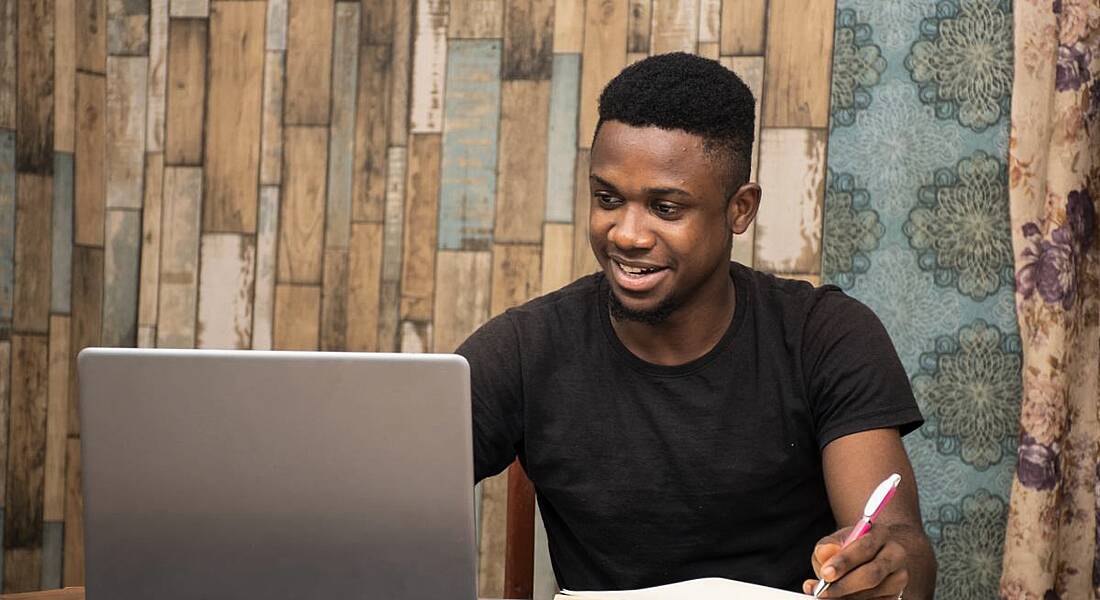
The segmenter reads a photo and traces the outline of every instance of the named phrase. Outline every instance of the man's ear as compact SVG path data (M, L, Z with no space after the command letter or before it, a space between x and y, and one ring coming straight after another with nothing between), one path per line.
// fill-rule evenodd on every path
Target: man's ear
M761 187L756 183L750 182L741 186L732 196L727 205L727 221L732 232L737 235L744 233L752 222L758 210L761 199Z

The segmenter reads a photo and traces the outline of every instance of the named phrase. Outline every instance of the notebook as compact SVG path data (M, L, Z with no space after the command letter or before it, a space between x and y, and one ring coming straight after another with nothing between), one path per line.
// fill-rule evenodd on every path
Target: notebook
M563 590L555 596L555 600L803 600L810 597L803 594L721 578L704 578L653 587L630 590L612 591L575 591Z

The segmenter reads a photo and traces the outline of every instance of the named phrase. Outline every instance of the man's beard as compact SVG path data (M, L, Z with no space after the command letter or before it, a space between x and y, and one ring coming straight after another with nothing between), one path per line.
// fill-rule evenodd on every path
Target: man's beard
M615 319L621 321L625 320L638 322L648 325L658 325L666 321L680 306L678 302L671 298L664 299L654 308L650 310L634 310L623 305L613 291L608 289L608 306L611 316Z

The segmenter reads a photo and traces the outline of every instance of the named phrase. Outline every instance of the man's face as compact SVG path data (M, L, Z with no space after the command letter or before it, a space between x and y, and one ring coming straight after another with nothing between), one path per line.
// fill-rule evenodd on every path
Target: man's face
M704 151L702 137L679 130L666 130L655 127L634 127L614 120L602 124L592 146L590 169L591 210L589 224L590 243L598 261L607 276L614 298L632 318L651 322L692 301L694 294L705 284L727 276L732 232L741 233L751 220L751 213L746 220L734 203L728 203L722 163Z

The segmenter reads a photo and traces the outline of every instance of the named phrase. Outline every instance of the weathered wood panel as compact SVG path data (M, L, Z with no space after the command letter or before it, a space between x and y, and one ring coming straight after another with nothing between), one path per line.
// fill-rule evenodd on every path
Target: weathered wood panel
M249 235L218 233L203 233L201 238L196 347L203 348L248 349L251 345L252 313L252 295L255 275L256 255L255 237Z
M589 273L599 270L599 266L590 247L588 232L588 225L591 201L588 177L589 173L590 151L582 150L577 152L576 177L575 182L573 254L572 275L574 279Z
M149 52L150 30L150 17L151 7L149 1L119 0L108 0L108 20L107 24L108 52L113 55L147 56Z
M339 3L336 9L332 103L332 123L330 127L325 234L325 248L346 249L350 233L353 175L354 139L358 58L359 4Z
M13 328L15 332L44 334L48 332L51 289L51 235L53 194L51 177L18 173L16 186L17 190L14 265L14 303Z
M104 238L105 206L105 114L106 88L104 76L77 72L77 120L75 138L75 200L74 243L93 246L102 246Z
M590 148L598 119L597 104L598 97L606 83L626 66L628 7L625 2L611 2L590 0L586 3L583 52L584 59L582 65L578 138L579 148Z
M324 226L324 204L326 193L325 169L328 143L327 139L328 129L324 127L308 127L288 126L285 130L285 181L279 222L278 263L278 281L282 283L321 284Z
M44 493L43 518L47 521L64 521L65 485L66 441L68 431L69 376L71 351L71 326L70 317L65 315L51 315L48 357L48 396L44 474Z
M80 0L75 4L76 34L76 65L78 70L92 73L105 74L106 70L107 40L107 11L106 0Z
M553 35L554 27L554 0L506 0L502 80L549 80L552 73Z
M400 345L398 328L399 324L400 287L403 242L405 190L407 163L406 148L392 147L389 151L387 161L387 181L385 215L383 235L382 283L379 310L379 351L396 352Z
M18 0L0 0L0 128L9 129L15 129L16 125L17 62L16 43L18 36L16 15Z
M54 90L54 0L19 0L17 58L19 64L17 71L16 107L18 135L16 139L16 167L20 173L52 174L53 164L54 130L53 98Z
M449 38L475 39L480 38L501 38L503 34L504 12L504 6L505 0L451 0L450 5L448 33Z
M508 470L481 481L480 527L478 583L479 597L493 597L504 596L504 559L506 548L506 538Z
M107 210L104 274L106 284L104 293L103 336L103 345L115 347L133 347L136 343L140 256L141 214L138 210L118 209Z
M278 234L279 208L279 188L266 186L261 188L257 238L255 287L253 309L252 349L271 349L274 312L274 299L276 275L276 242Z
M63 583L66 587L84 585L84 556L83 549L84 543L81 450L79 438L69 437L67 443L66 490L66 500L64 538Z
M750 180L754 181L758 180L758 168L760 156L759 147L761 124L761 109L763 89L764 65L764 58L757 56L747 57L723 57L721 61L723 65L732 70L743 80L753 93L755 101L754 112L755 132L752 153ZM731 259L751 267L754 260L756 220L755 219L744 233L734 238ZM766 191L765 202L769 202L770 190Z
M627 49L627 53L644 53L648 54L651 42L652 6L653 0L629 0Z
M497 138L500 109L500 88L499 71L501 46L498 41L457 40L450 43L447 70L447 99L444 124L439 225L439 249L487 250L492 236L497 170Z
M401 2L397 0L361 0L361 39L364 44L388 44L393 41L395 22L398 18L395 13L400 12L400 5L411 5L411 2Z
M319 285L277 284L275 294L273 336L273 349L282 350L318 350L321 300L321 289Z
M722 0L699 0L699 20L698 41L701 48L703 44L720 44L720 39ZM717 51L714 59L717 60Z
M55 153L53 189L51 271L51 292L50 311L56 313L69 313L71 297L71 259L73 239L73 155L65 153Z
M76 382L76 356L83 348L101 345L102 313L104 290L104 253L102 249L76 245L73 250L73 276L69 383L68 416L67 422L69 435L79 435L80 428Z
M170 16L174 18L182 18L186 17L197 18L206 18L209 14L210 4L210 0L170 0Z
M581 58L579 54L555 54L554 59L549 113L546 178L546 203L545 220L552 222L571 222L573 218L574 186L576 160L578 99Z
M325 248L321 296L320 350L338 351L346 349L347 328L348 252L346 248Z
M206 89L207 35L208 21L204 19L171 19L169 25L166 112L166 127L164 153L166 165L200 165L202 160L202 129L204 118L204 101Z
M348 257L348 271L347 330L346 337L347 351L375 351L378 346L378 311L381 289L383 234L383 225L379 223L357 223L352 225Z
M653 18L650 51L653 55L676 51L694 53L697 47L699 24L699 0L653 0Z
M277 185L281 183L283 150L283 119L285 63L285 51L269 51L265 53L264 72L264 84L262 106L260 174L260 185Z
M388 122L387 113L389 105L390 59L391 47L380 45L360 46L358 82L352 193L353 220L357 222L381 222L384 217L385 167Z
M573 223L545 223L543 233L541 268L541 293L546 294L565 286L573 280L572 271L574 246L573 241Z
M168 0L150 0L149 13L149 32L147 110L145 151L161 153L164 148L167 87L168 30L169 26L168 9Z
M782 199L782 202L762 202L756 221L754 265L757 269L775 273L815 274L820 272L820 249L822 206L825 187L825 153L826 135L823 130L801 129L773 129L765 127L761 134L760 184L772 198Z
M107 63L106 96L106 134L108 142L106 146L106 208L141 209L143 199L142 186L144 148L146 139L147 58L132 56L109 56Z
M138 325L151 327L156 325L159 287L161 237L163 174L164 176L163 153L146 155L145 174L145 183L142 216L141 260L139 286Z
M401 285L401 318L419 321L431 320L434 288L437 216L441 154L441 136L437 134L419 134L410 136L405 209L405 220Z
M55 0L54 77L54 138L53 147L56 152L72 153L75 148L76 70L76 0ZM5 29L11 24L0 24L0 36L5 37L0 43L7 52L7 46L11 44L12 57L0 57L0 127L14 127L14 113L9 124L4 114L15 110L14 100L9 100L5 97L4 70L9 64L14 68L14 47L15 37L8 34ZM14 0L0 1L0 11L14 7Z
M741 55L760 55L764 53L765 28L767 5L767 0L727 0L722 2L721 13L720 51L722 56Z
M492 278L493 286L490 305L490 315L494 316L513 306L517 306L538 295L541 289L541 247L533 244L512 244L496 243L493 248L493 267Z
M14 294L15 262L16 177L15 170L15 131L0 130L0 339L5 340L9 337L13 310Z
M157 347L188 348L194 347L198 266L202 173L201 169L189 167L166 167L164 173L161 236L161 263L157 334Z
M554 22L553 53L581 53L584 41L585 9L585 0L555 0L554 7L555 11Z
M391 91L390 96L388 138L391 145L405 146L408 139L410 95L412 71L412 47L413 3L406 2L397 4L393 17L391 68Z
M538 243L541 238L542 220L546 211L545 198L545 187L531 183L546 181L547 153L546 144L550 98L550 81L505 81L502 86L502 107L498 163L498 181L496 195L494 241Z
M763 120L765 127L828 127L831 68L835 0L823 0L807 3L802 0L771 0L768 5L767 50Z
M203 211L203 230L208 232L256 233L257 181L259 164L261 111L264 66L263 31L265 16L264 4L256 2L215 2L210 14L210 66L206 118Z
M267 7L265 37L265 49L269 51L274 50L286 51L288 0L267 0Z
M412 133L440 133L443 127L443 98L448 59L448 46L446 38L448 23L447 0L425 0L416 3L415 28L415 38L413 50L412 85L410 116L410 128Z
M479 252L467 252L442 250L437 253L436 290L449 290L445 293L437 293L433 310L434 339L433 352L452 352L478 327L489 318L490 285L492 270L492 253L487 251Z
M0 519L3 515L3 508L6 504L6 475L8 468L9 433L8 429L11 385L12 381L12 363L11 342L10 337L0 342L0 465L5 476L0 478Z
M332 43L334 23L334 0L289 0L288 13L286 87L284 122L289 125L329 125L331 89L332 59Z

